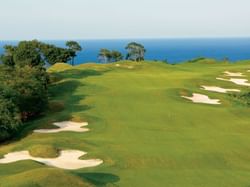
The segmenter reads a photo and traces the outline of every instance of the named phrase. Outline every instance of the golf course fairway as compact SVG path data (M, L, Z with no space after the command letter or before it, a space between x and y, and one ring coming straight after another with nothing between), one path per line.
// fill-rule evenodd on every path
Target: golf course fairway
M216 79L216 78L229 79L224 73L226 71L244 74L243 79L250 81L250 61L239 62L235 63L215 62L211 60L202 60L197 62L172 65L159 62L123 62L107 64L85 64L72 67L66 64L57 64L48 69L51 76L51 84L49 90L50 102L48 111L40 117L26 124L21 134L17 138L0 146L0 158L9 153L27 150L41 156L50 155L47 151L68 150L77 150L87 152L81 159L102 159L103 163L95 167L84 168L75 170L66 170L48 166L31 160L27 160L4 164L0 164L0 187L65 187L96 186L151 187L250 187L250 106L234 98L231 94L238 94L250 91L250 87L235 84L231 82ZM83 132L35 133L33 130L58 128L52 124L63 121L87 122L89 131ZM203 94L212 99L218 99L221 104L215 105L195 103L182 97L183 96L191 97L193 93ZM240 90L240 93L221 93L204 90L200 86L209 86Z

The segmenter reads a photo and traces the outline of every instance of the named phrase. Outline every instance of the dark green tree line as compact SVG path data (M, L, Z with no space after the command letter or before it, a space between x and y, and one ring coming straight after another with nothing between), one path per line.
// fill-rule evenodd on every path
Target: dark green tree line
M16 46L5 46L5 52L0 58L2 63L0 66L0 141L3 141L9 138L21 128L24 121L26 121L41 114L46 110L48 102L48 91L49 77L44 66L46 62L52 64L56 63L59 60L65 60L65 62L72 57L68 53L69 50L45 44L35 40L33 41L22 41ZM58 51L59 56L54 59L56 51Z
M34 41L25 41L19 42L18 46L14 46L8 45L4 46L5 52L2 56L1 59L5 65L7 65L14 66L16 61L20 65L24 64L28 64L32 66L34 66L39 65L37 64L43 65L46 63L52 65L59 62L62 63L66 63L72 60L72 65L74 65L74 59L76 56L77 52L82 50L81 46L76 42L74 41L70 41L66 42L66 46L68 46L68 48L57 47L57 46L40 42L36 40L32 40Z

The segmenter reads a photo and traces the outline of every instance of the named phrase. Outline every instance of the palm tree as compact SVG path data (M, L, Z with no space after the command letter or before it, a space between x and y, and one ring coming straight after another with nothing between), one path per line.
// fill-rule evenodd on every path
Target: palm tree
M146 52L146 50L144 46L140 44L135 42L133 42L129 43L126 47L126 49L128 53L126 59L132 60L135 61L142 61L144 60L144 56Z

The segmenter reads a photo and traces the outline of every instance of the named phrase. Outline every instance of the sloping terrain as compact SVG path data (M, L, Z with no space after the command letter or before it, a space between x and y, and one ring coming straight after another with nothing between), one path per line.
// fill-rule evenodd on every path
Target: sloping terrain
M60 150L74 149L89 152L82 159L101 158L104 162L101 166L70 171L53 168L30 160L0 165L0 186L6 187L25 186L75 186L119 186L130 187L148 186L181 187L186 186L195 187L199 186L210 187L227 187L232 186L245 187L250 185L250 107L236 99L229 93L221 93L209 91L202 89L202 85L241 90L238 94L250 91L250 87L238 85L228 81L216 80L217 77L228 79L224 72L241 72L250 82L250 62L240 62L236 64L220 63L212 63L206 62L189 63L173 65L156 62L144 63L123 62L116 64L99 65L95 64L87 64L71 67L59 64L49 69L53 82L50 88L50 104L49 111L38 119L28 123L20 136L13 141L0 147L0 155L4 155L10 152L28 150L37 145L46 145L55 147ZM43 129L54 128L53 123L63 121L88 122L90 131L82 133L68 132L63 132L52 134L46 134L32 133L36 129ZM221 105L213 105L194 103L180 96L192 96L193 93L198 93L220 100Z

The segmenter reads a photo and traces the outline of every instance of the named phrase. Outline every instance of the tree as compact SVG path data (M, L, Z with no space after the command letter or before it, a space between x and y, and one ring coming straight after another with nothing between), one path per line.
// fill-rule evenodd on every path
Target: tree
M17 46L13 46L7 45L3 48L5 48L5 53L1 56L1 60L3 63L4 64L8 66L23 66L28 65L32 67L37 66L43 66L45 63L41 56L40 47L41 43L36 40L32 40L34 41L25 41L19 42L19 44Z
M15 92L15 98L14 102L20 111L21 112L22 120L26 120L30 118L38 115L46 109L48 101L48 95L47 91L48 77L46 72L42 69L38 67L33 68L29 66L25 66L23 67L17 67L8 75L12 77L4 83L8 87Z
M136 61L142 61L144 60L144 56L146 52L146 50L143 45L140 44L135 42L133 42L129 43L126 47L127 53L128 51L126 59Z
M16 106L11 100L6 99L1 96L0 97L0 141L2 141L10 137L21 125L21 121L20 114L17 107Z
M44 67L45 61L45 56L42 52L42 47L46 44L34 40L32 41L24 41L20 42L17 46L5 46L5 52L1 57L3 64L0 68L0 85L4 86L5 93L13 93L8 95L7 100L11 100L13 102L20 112L23 120L25 120L29 118L37 115L44 111L47 105L48 99L48 94L47 94L49 78Z
M74 58L76 57L76 53L83 50L82 49L82 48L78 42L74 41L68 41L67 40L66 45L69 49L71 54L72 64L73 66L74 64Z
M101 49L98 55L98 57L99 61L103 63L107 63L110 62L111 58L112 58L111 51L107 49Z
M8 138L20 127L21 123L21 116L17 106L16 106L14 102L15 98L15 92L2 84L0 86L0 141L2 141Z
M98 55L98 58L101 63L115 62L119 61L123 59L123 55L118 51L111 51L107 49L101 49Z
M45 61L51 65L52 65L59 62L63 63L67 63L72 57L72 51L68 49L57 47L55 45L43 44L42 42L41 47L41 52L43 56Z
M76 42L74 41L69 41L65 44L69 47L67 48L63 48L37 41L38 40L35 40L31 41L24 41L20 42L17 46L6 45L4 48L5 50L4 54L0 56L0 60L6 65L11 66L23 66L27 65L34 66L41 66L45 65L46 62L52 65L59 62L66 63L71 60L72 60L72 65L74 65L74 59L76 56L77 52L82 50L81 46Z
M6 45L4 46L5 54L0 56L0 60L4 63L3 64L10 66L14 67L12 66L16 65L14 63L14 58L13 60L14 56L14 53L16 49L16 47L10 45Z
M58 48L54 46L47 47L46 44L34 40L32 41L22 41L16 46L5 46L5 51L1 58L2 64L0 64L0 142L12 136L16 132L22 121L28 120L32 117L36 117L46 109L48 101L48 88L49 78L45 68L44 67L46 60L52 61L57 59L52 59L55 55L55 51L58 51L59 58L66 58L64 53L69 53L69 49Z
M115 51L115 50L111 52L111 58L113 62L121 61L123 59L123 55L118 51Z

